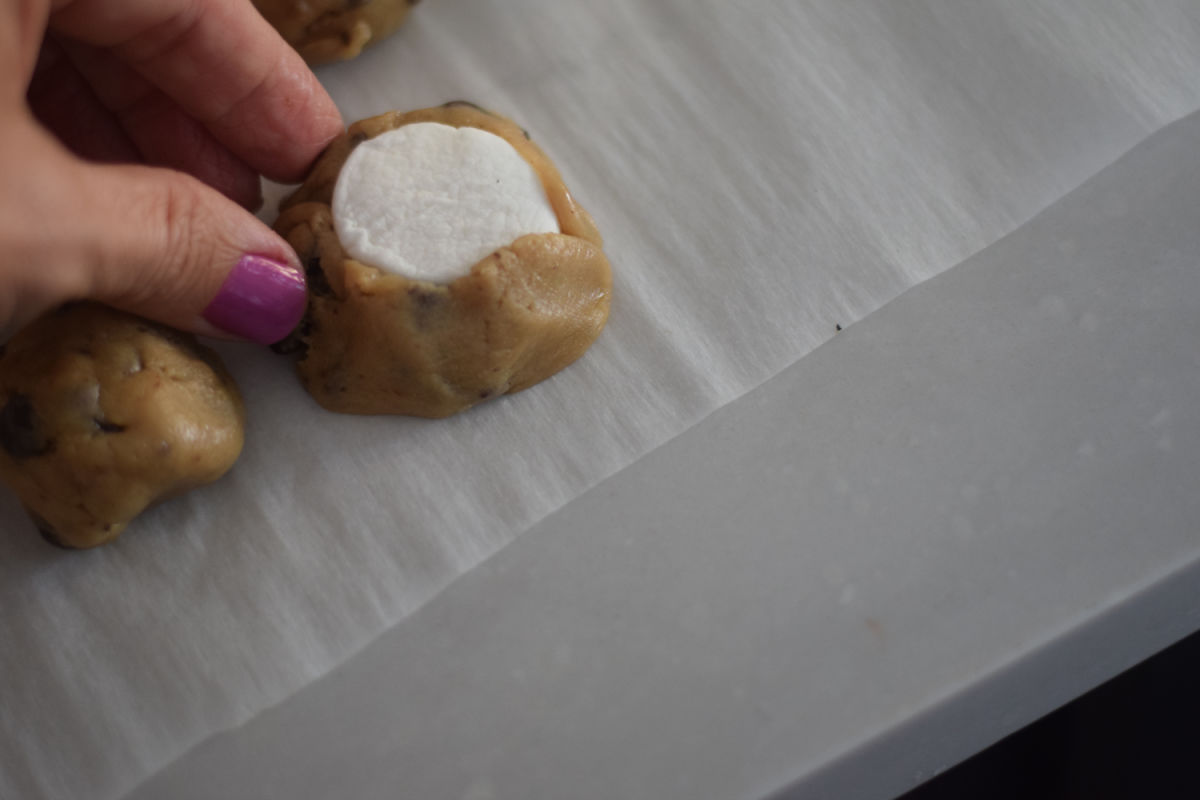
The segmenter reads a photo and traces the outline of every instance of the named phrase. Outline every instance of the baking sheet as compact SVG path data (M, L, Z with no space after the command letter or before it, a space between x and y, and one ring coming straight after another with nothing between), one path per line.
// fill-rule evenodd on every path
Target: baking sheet
M154 511L117 546L78 556L51 550L32 534L10 495L0 495L0 636L0 797L116 796L209 733L238 723L327 671L550 511L783 368L893 297L998 239L1166 123L1200 107L1200 8L1189 2L783 2L519 0L502 4L465 0L429 0L400 35L353 62L320 72L348 119L466 97L513 115L556 158L569 184L603 229L617 276L610 328L585 359L548 383L445 422L339 417L322 412L300 391L285 362L248 346L222 348L247 396L251 428L246 454L228 480Z
M214 735L122 800L286 797L292 800L376 800L397 794L413 798L624 800L889 800L1200 628L1200 360L1200 205L1200 112L1164 128L1014 233L882 308L800 361L558 510L331 673L240 727Z

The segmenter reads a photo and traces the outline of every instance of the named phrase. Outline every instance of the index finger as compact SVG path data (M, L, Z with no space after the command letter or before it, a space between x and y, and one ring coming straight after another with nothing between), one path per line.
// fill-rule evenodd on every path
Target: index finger
M49 23L59 34L112 51L208 128L216 138L255 169L270 178L283 181L297 181L317 154L344 127L336 106L304 62L246 0L56 0Z

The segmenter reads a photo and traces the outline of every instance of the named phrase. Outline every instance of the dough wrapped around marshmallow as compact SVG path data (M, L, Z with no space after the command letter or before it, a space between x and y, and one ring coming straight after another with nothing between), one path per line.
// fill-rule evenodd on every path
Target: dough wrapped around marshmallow
M497 395L519 391L547 378L578 359L600 334L609 314L612 275L592 218L577 205L551 162L517 124L469 104L453 103L409 113L389 113L355 123L321 155L304 184L283 203L275 226L307 265L310 300L307 315L288 344L302 353L297 368L303 385L322 406L337 412L446 417Z
M316 65L354 58L367 46L389 35L403 24L416 0L252 0L258 10L300 54L309 64Z
M0 351L0 478L12 488L46 539L67 548L90 548L115 539L136 516L155 502L216 480L234 466L244 443L244 410L240 394L215 352L198 344L193 337L134 316L84 302L47 314L16 334Z

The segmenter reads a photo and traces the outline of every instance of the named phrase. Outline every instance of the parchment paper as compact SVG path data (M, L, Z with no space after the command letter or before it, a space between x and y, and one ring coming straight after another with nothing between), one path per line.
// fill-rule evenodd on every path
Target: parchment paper
M762 381L903 291L1002 237L1156 129L1200 106L1200 4L1103 0L827 0L821 1L587 0L427 0L401 34L354 62L320 72L347 118L468 98L513 115L556 158L571 188L600 222L616 272L615 305L609 328L586 358L546 384L447 421L341 417L323 412L300 390L287 362L245 345L222 348L248 399L251 426L246 454L226 481L155 510L113 547L69 555L44 546L7 492L0 496L0 797L115 797L210 732L236 724L330 669L550 511Z

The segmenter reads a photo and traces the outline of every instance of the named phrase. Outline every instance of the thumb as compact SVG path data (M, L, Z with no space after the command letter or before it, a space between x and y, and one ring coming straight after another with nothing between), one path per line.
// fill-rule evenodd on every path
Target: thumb
M285 337L300 320L306 305L305 277L293 250L277 234L240 206L191 176L165 169L139 166L112 166L78 163L75 220L85 220L84 263L90 278L89 296L112 306L200 334L242 338L269 345Z

